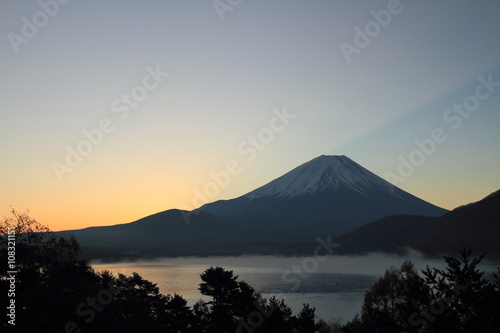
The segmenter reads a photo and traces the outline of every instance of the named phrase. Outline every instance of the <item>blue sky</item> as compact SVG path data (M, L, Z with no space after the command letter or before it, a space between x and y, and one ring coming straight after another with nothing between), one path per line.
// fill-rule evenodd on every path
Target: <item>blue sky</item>
M475 93L481 77L500 83L499 3L492 1L283 1L70 1L66 4L46 0L37 2L6 1L0 13L0 94L1 116L0 129L1 173L0 208L5 215L11 206L19 210L30 209L33 216L57 230L125 222L169 208L193 209L196 191L203 193L208 201L239 196L277 177L304 162L322 154L344 154L382 177L389 172L397 174L400 156L407 159L417 147L415 141L429 139L433 130L440 127L447 137L397 186L426 200L449 209L479 199L500 187L499 121L500 89L491 92L455 130L443 118L446 111ZM228 180L205 194L205 188L233 160L239 165ZM94 137L96 143L86 147L83 131L94 134L104 120L108 132ZM74 167L67 165L68 148L86 153ZM356 47L357 51L346 57L340 45ZM273 118L285 113L293 116L279 125ZM116 105L127 108L127 117L116 110ZM251 137L259 138L263 141L252 147ZM126 105L126 95L139 98ZM254 150L253 158L240 152ZM162 73L157 81L150 74ZM356 35L360 29L365 38Z

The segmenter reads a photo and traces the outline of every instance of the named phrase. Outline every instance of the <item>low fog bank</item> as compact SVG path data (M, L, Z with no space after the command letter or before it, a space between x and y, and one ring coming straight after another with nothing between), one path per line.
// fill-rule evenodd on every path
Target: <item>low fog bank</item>
M338 273L372 275L382 275L386 269L392 266L399 267L404 261L409 260L413 262L417 270L422 270L428 266L442 269L447 266L443 258L429 258L416 251L410 250L404 255L400 255L375 252L364 255L331 255L322 257L306 256L291 256L257 255L193 257L158 258L150 260L124 261L108 263L97 261L90 262L96 267L113 265L128 266L165 266L201 266L205 267L216 266L221 266L227 269L233 269L239 272L262 272L277 273L286 271L295 266L304 267L310 273ZM479 267L488 273L496 270L500 263L484 260Z

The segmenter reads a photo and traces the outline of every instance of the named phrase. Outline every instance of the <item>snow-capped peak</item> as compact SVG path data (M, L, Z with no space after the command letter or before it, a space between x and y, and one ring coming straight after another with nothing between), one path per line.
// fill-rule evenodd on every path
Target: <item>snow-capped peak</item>
M330 189L347 188L362 194L367 194L367 192L382 190L395 195L393 186L389 183L369 171L347 157L343 155L328 156L322 155L314 159L301 165L282 176L259 188L251 192L247 193L244 197L251 199L270 196L289 197L297 197L319 192L325 190Z

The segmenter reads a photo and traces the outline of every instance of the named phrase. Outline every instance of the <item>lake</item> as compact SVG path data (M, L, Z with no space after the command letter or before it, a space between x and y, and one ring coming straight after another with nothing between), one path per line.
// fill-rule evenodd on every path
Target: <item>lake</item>
M301 309L304 302L316 307L317 316L324 319L337 318L343 323L351 319L356 313L360 313L365 291L372 286L388 267L393 266L399 267L407 258L413 261L417 269L423 269L427 264L433 267L444 267L443 261L424 260L417 253L409 257L391 256L379 254L371 254L366 256L326 256L323 261L318 261L311 257L283 257L265 256L165 258L141 262L128 262L108 264L96 263L92 264L96 271L108 270L116 275L119 273L127 275L137 272L144 278L157 284L162 294L181 294L191 306L200 299L206 300L210 299L202 296L197 289L201 281L200 274L211 266L220 266L233 271L242 280L247 282L266 298L276 295L285 299L285 303L290 306L295 313Z

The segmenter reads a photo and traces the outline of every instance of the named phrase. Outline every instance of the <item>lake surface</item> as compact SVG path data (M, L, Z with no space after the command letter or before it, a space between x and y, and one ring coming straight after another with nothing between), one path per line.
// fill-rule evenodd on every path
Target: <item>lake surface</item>
M433 267L444 267L443 262L424 260L417 255L410 258L374 254L361 257L337 256L325 257L322 262L310 257L285 257L259 256L188 258L164 258L152 261L108 264L92 263L96 271L108 270L116 275L119 273L127 275L137 272L144 278L157 284L162 294L181 294L191 306L200 299L208 300L209 298L202 296L197 289L201 281L200 274L211 266L220 266L233 271L242 280L247 282L266 298L276 295L285 299L285 303L290 306L295 313L301 309L304 302L316 307L317 316L326 320L332 318L340 319L344 323L352 318L356 313L360 313L365 291L370 288L389 266L399 267L405 260L410 259L415 263L417 269L424 268L427 264Z

